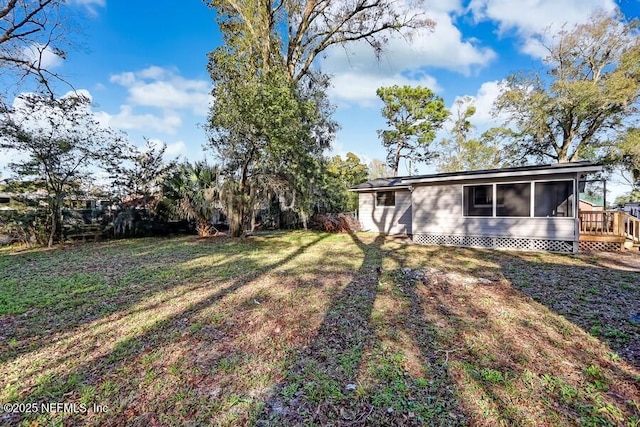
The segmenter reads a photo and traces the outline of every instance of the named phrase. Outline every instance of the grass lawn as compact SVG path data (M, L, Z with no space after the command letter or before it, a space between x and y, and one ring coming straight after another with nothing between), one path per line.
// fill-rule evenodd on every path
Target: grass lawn
M560 426L569 425L640 425L640 324L632 321L640 312L640 255L567 255L494 251L414 245L370 234L342 235L311 232L281 232L240 239L183 237L125 240L69 246L56 250L0 251L0 403L14 403L0 412L0 425L131 425L150 426L181 425L518 425ZM67 403L67 408L39 406L54 402Z

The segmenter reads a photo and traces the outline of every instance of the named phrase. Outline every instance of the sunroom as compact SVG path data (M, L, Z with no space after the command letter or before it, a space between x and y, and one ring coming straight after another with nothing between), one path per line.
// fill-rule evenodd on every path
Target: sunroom
M407 233L418 243L476 247L569 252L577 252L579 239L578 195L581 184L590 174L602 171L601 166L586 162L569 163L509 168L381 179L369 181L351 189L359 193L360 206L359 217L363 229L390 234Z

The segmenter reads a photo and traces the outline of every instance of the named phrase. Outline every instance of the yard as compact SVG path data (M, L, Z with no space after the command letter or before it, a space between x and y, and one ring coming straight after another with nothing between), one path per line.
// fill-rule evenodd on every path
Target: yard
M402 241L364 233L355 235L306 232L269 233L241 239L183 237L167 239L156 238L90 243L51 250L0 251L0 404L0 424L49 425L379 425L640 425L640 259L639 255L559 255L408 245Z

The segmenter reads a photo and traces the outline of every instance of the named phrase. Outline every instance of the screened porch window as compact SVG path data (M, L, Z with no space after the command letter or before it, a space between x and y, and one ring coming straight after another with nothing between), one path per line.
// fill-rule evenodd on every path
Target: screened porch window
M385 191L383 192L377 192L376 195L376 206L388 207L392 207L395 206L395 192L393 191Z
M573 200L574 202L573 185L573 181L556 181L552 182L535 182L534 210L535 217L573 217L574 213Z
M528 182L522 183L496 184L496 216L505 217L529 217L531 214L530 208L531 204L531 184Z
M464 187L464 216L493 216L493 185L478 185L476 186L468 186Z

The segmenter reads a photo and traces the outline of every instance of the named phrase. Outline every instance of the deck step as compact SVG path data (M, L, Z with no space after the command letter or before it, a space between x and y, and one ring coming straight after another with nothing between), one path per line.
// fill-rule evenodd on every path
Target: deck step
M592 241L609 242L622 243L627 241L627 238L623 236L609 235L594 234L582 233L579 237L579 241Z

